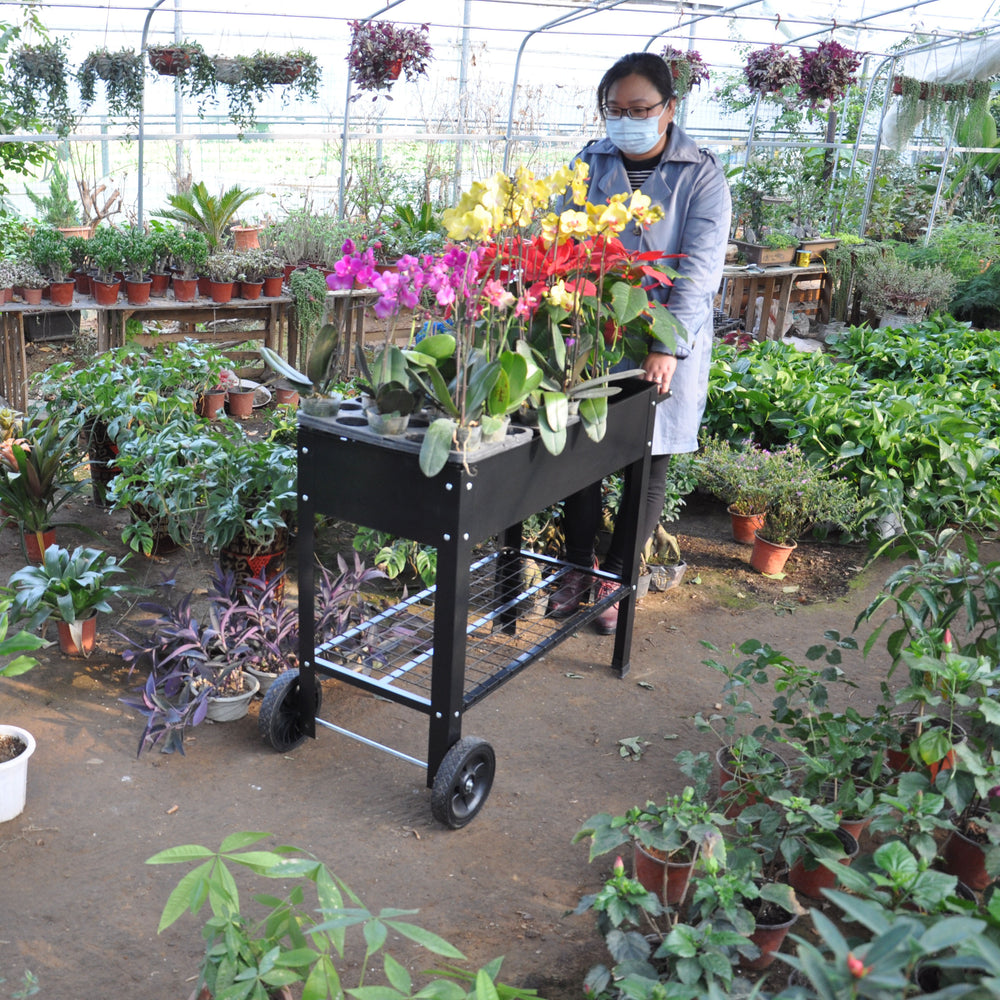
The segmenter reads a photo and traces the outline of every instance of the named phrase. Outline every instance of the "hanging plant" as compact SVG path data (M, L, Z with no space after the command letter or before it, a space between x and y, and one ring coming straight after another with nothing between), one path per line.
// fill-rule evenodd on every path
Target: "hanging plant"
M988 80L977 80L961 82L941 82L923 81L901 74L893 77L892 92L899 97L896 109L896 146L905 145L921 121L925 131L938 131L946 124L950 130L955 130L971 109L978 106L982 112L988 114L987 106L992 87Z
M300 49L281 55L258 50L252 55L233 58L215 57L215 79L228 87L229 119L240 128L241 132L253 127L256 123L257 106L274 86L288 87L282 93L282 101L287 104L290 99L317 98L320 73L316 57Z
M96 98L96 83L98 79L104 81L109 113L115 117L135 118L141 107L143 93L144 71L141 56L129 47L113 53L105 49L98 49L88 55L76 73L80 87L81 101L86 109Z
M751 51L743 68L747 83L751 90L767 95L781 92L786 88L799 83L801 67L800 58L776 44L771 44L767 48Z
M825 101L833 102L843 96L855 81L861 58L857 53L834 41L820 42L815 50L802 50L801 67L799 81L799 97L814 107Z
M399 27L389 21L349 21L352 39L348 57L351 81L364 91L389 90L403 72L410 83L426 73L427 64L432 57L432 51L427 38L429 24L423 24L419 28Z
M217 82L214 63L198 42L186 40L181 43L159 46L149 46L147 51L150 65L158 74L177 78L180 87L184 93L198 102L198 115L202 115L205 104L214 97Z
M708 66L698 52L694 50L681 50L671 46L667 46L661 51L661 56L670 67L674 80L675 93L680 100L686 97L692 88L708 81L710 76Z
M11 70L7 80L8 92L12 106L27 122L38 121L61 134L68 134L74 123L75 117L69 107L68 92L68 66L65 40L58 39L37 45L25 45L16 50L11 61Z

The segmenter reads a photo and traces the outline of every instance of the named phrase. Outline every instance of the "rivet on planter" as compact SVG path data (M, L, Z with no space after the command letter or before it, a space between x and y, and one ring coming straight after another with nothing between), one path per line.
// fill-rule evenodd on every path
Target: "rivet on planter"
M304 501L308 502L309 498L310 497L306 494L303 494L303 498L302 496L303 501Z
M449 533L445 533L443 536L443 540L447 542L451 540L451 537Z
M444 485L446 486L445 487L446 491L450 491L453 489L453 485L450 481Z
M301 450L302 450L302 454L308 454L309 452L308 446L303 446Z

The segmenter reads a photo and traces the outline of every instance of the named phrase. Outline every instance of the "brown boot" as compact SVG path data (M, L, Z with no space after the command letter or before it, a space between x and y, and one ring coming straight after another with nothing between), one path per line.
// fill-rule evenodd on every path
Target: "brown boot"
M583 570L573 569L564 574L562 585L550 595L547 608L547 615L556 618L564 618L576 612L584 598L588 597L594 582L593 577ZM597 569L598 565L595 559L593 568Z
M615 602L599 614L594 620L595 630L602 635L611 635L615 633L618 621L619 602ZM594 598L595 604L609 595L620 586L613 581L601 580Z

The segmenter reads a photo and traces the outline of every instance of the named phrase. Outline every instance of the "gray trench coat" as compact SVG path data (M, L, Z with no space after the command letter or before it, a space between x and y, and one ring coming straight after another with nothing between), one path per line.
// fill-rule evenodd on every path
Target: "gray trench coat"
M666 254L684 254L680 258L664 261L683 275L664 294L652 293L668 302L671 311L687 331L687 343L677 349L678 365L671 384L672 396L657 407L652 454L671 454L697 451L698 431L706 403L713 333L713 299L720 285L731 216L731 197L722 167L714 155L702 150L674 124L660 163L640 189L665 211L664 220L646 229L631 226L619 237L628 250L659 250ZM619 150L606 138L591 143L578 155L590 165L588 201L601 205L613 194L631 191ZM666 350L662 345L654 344L652 350Z

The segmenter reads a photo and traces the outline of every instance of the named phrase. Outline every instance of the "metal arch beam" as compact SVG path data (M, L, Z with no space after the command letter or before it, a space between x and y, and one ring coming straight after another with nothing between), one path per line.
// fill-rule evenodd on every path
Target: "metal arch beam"
M745 7L759 4L762 0L742 0L742 2L726 7L709 10L692 16L687 21L682 21L675 25L651 36L642 50L647 52L655 41L664 36L678 31L683 28L692 26L704 20L728 15Z
M527 43L534 35L588 16L618 7L631 0L601 0L588 9L570 11L528 32L522 40L518 49L511 89L507 126L505 134L505 145L503 161L503 171L508 173L513 126L513 119L516 100L516 93L522 57Z
M143 73L140 91L138 122L137 157L138 184L137 207L137 225L141 228L143 224L144 194L144 115L145 73ZM157 0L147 10L142 32L139 56L141 62L145 56L147 48L148 31L153 14L167 0Z
M347 166L348 138L349 128L352 84L350 71L348 72L345 99L344 115L341 140L342 146L339 184L338 189L338 218L343 220L345 209L345 189ZM392 0L392 2L387 2L383 8L366 17L359 19L360 23L367 23L403 3L406 0Z

